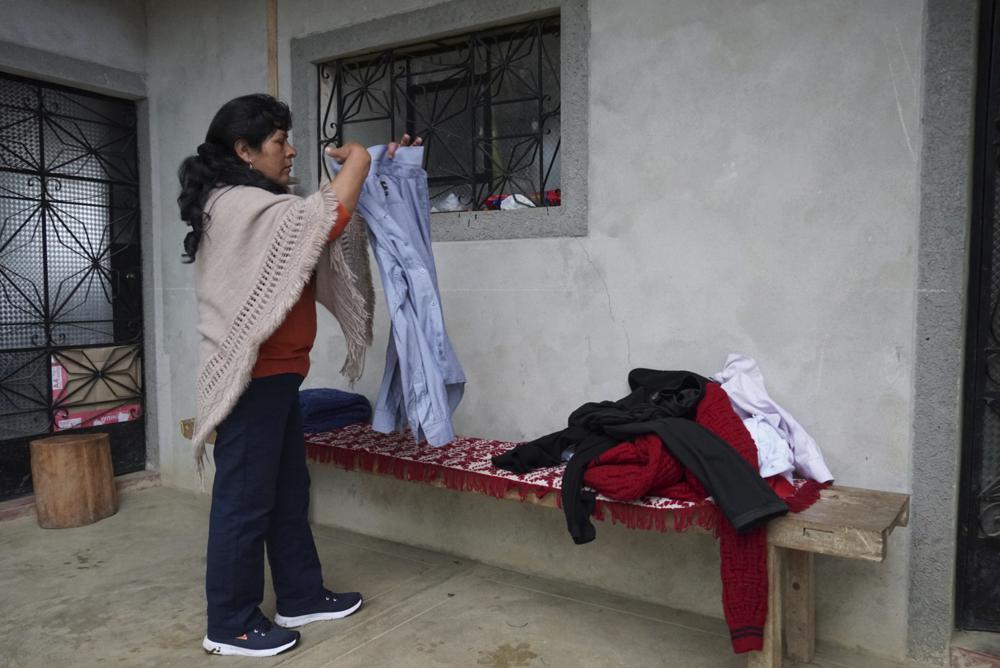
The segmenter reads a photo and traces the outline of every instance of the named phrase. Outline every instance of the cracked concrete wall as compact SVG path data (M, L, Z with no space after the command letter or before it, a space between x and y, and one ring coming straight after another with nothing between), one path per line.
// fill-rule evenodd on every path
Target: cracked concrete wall
M201 489L195 469L190 444L179 436L178 421L194 415L194 394L197 359L197 322L192 267L181 263L182 241L188 229L180 220L176 200L179 188L176 172L183 158L193 153L204 137L212 116L224 102L239 95L266 89L266 43L265 2L247 3L240 0L230 0L208 3L190 0L150 0L145 4L148 29L148 79L151 139L158 152L151 172L152 209L157 236L155 251L161 270L158 289L163 307L158 333L164 341L158 397L161 477L164 484Z
M709 374L719 370L728 352L740 351L758 358L774 396L813 433L840 483L907 492L910 468L919 169L923 1L872 3L859 0L764 0L753 2L670 0L591 1L588 236L582 238L438 243L435 250L446 318L470 382L454 422L461 433L516 440L557 430L571 410L585 401L621 396L630 367L685 368ZM313 467L315 519L551 577L564 578L720 617L717 546L710 539L664 537L600 525L598 541L582 548L571 544L559 513ZM264 3L148 2L150 85L158 149L155 212L162 231L164 338L169 355L168 424L192 414L196 352L195 312L190 270L178 262L184 229L176 217L176 165L200 142L212 114L226 98L265 87ZM909 544L905 529L892 537L889 562L877 565L817 558L819 639L899 655L905 652ZM319 0L281 0L279 16L281 95L290 99L289 39L432 5L424 0L379 0L335 6ZM338 328L323 316L309 385L346 386L337 373L344 351ZM167 485L198 487L187 444L176 436L160 464ZM356 389L375 397L388 327L380 299L369 367Z
M49 53L76 58L106 66L137 72L145 71L145 16L143 3L127 0L0 0L0 11L4 19L0 22L0 41L45 51Z

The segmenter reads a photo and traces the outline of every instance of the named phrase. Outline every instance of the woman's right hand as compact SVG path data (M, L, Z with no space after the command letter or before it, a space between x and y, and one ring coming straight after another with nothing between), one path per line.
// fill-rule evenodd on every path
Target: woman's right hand
M325 148L325 153L339 164L344 164L352 154L358 154L362 153L366 156L370 157L366 149L360 143L351 141L346 143L340 147L329 145Z

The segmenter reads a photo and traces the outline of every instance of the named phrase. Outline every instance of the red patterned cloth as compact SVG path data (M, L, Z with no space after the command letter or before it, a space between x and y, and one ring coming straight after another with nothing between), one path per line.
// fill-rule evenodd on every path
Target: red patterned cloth
M305 435L308 458L323 463L331 463L343 469L393 475L400 479L442 484L450 489L483 493L500 499L514 494L524 501L530 494L540 499L551 493L559 500L564 466L541 469L525 474L516 474L495 467L490 460L492 456L506 452L518 444L512 442L464 437L458 437L448 445L438 448L416 443L409 432L386 434L375 432L367 425L352 425L336 430ZM671 526L680 532L695 524L712 532L717 528L719 514L717 508L702 495L700 501L688 501L650 496L630 503L620 503L599 494L594 517L602 521L609 514L612 521L636 529L668 531Z
M308 458L321 463L330 463L344 469L391 475L404 480L441 484L450 489L476 492L499 498L515 495L522 500L533 494L538 499L552 493L559 500L564 466L542 469L526 474L515 474L492 466L491 457L509 450L518 444L512 442L466 437L458 437L448 445L438 448L416 443L409 432L386 434L375 432L367 425L357 424L326 432L305 434ZM710 531L718 531L720 512L710 500L693 501L649 496L630 502L619 502L598 494L594 517L602 521L609 515L613 523L621 523L632 529L667 531L671 528L681 532L694 525ZM811 481L795 480L796 496L786 501L794 513L806 508L818 499L821 486Z

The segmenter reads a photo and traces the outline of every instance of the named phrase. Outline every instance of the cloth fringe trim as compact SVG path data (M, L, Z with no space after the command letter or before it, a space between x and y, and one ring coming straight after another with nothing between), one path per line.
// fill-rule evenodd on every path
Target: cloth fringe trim
M347 353L340 373L347 378L351 386L360 378L364 370L366 349L373 343L373 317L374 295L370 268L368 262L368 246L364 220L360 216L354 215L345 232L328 246L329 264L334 276L341 279L331 286L322 286L331 290L331 302L325 305L339 322L346 343ZM323 189L325 205L328 210L336 211L338 202L332 188Z
M324 464L332 464L346 471L358 470L381 475L391 475L400 480L433 484L457 491L470 491L500 499L517 497L522 503L532 497L541 499L557 490L471 471L452 468L429 463L406 460L388 455L307 442L306 451L308 459ZM609 516L613 524L624 524L627 528L665 533L672 529L681 533L695 526L718 537L722 514L714 503L706 501L687 507L671 509L655 508L632 503L598 500L592 517L605 522ZM792 512L801 512L819 500L821 491L831 484L806 481L786 502ZM556 506L561 508L561 495L555 494Z
M507 479L427 463L404 460L388 455L340 448L314 443L306 443L307 458L320 463L330 463L342 469L350 471L356 470L383 475L390 475L401 480L434 484L458 491L470 491L501 499L507 498L516 493L519 500L524 501L533 494L538 500L555 491L548 488Z

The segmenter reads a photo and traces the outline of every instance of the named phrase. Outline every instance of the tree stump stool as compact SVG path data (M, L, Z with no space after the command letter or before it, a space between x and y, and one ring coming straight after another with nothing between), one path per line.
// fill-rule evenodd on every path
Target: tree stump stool
M59 435L30 442L31 468L38 525L44 528L67 528L87 525L117 513L118 504L111 460L109 437L102 432L76 435Z

